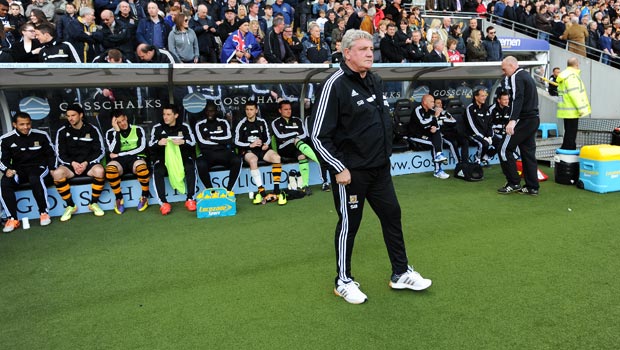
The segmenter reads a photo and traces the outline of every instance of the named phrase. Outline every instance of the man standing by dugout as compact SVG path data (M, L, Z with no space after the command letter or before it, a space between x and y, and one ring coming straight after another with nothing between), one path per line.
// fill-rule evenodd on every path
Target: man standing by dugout
M425 279L409 265L402 232L401 211L391 178L390 169L390 159L393 135L387 102L383 99L382 82L379 76L369 71L373 62L373 39L371 35L359 30L348 30L342 40L344 61L338 70L326 79L317 105L312 117L311 130L312 141L319 156L332 172L333 197L339 218L335 234L335 243L337 262L337 272L334 293L352 304L363 304L367 298L351 274L351 258L354 242L362 217L364 203L366 198L379 218L392 267L391 288L421 290L428 288L432 280Z
M509 194L515 192L532 195L538 195L539 186L537 174L536 147L535 139L539 124L538 96L535 82L529 73L519 67L517 59L511 55L502 60L502 69L508 80L507 88L511 96L512 103L511 107L510 120L506 126L506 135L500 149L500 163L507 181L505 185L498 190L498 194ZM517 147L519 148L523 164L523 171L525 179L525 186L521 187L514 154Z

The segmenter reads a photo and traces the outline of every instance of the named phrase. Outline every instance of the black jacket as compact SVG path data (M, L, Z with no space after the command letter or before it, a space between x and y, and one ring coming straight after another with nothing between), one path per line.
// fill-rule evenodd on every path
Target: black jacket
M488 107L484 105L480 108L475 102L468 105L466 109L466 121L468 136L480 139L493 136L493 132L491 126L491 119Z
M272 28L268 34L263 44L264 46L264 55L269 63L285 63L296 58L288 43L282 37L282 33L278 34ZM284 51L284 55L281 50L280 43L282 43L285 53Z
M250 122L247 118L243 118L238 124L235 131L235 144L244 151L250 149L250 144L257 139L261 139L262 143L270 145L271 143L271 138L267 122L263 119L257 116L253 122Z
M439 127L437 118L435 118L435 111L430 108L427 112L420 104L413 112L410 121L408 125L407 135L410 137L416 137L431 136L431 128L434 126L438 128Z
M33 128L28 135L24 135L15 130L3 135L0 139L0 171L5 172L10 168L19 172L31 168L42 166L46 166L50 169L56 169L56 157L49 136L44 132Z
M535 82L528 72L519 67L515 72L508 80L509 93L511 94L511 105L512 107L510 120L514 120L532 118L539 118L538 101L538 96Z
M71 162L75 161L79 163L86 161L90 164L96 164L101 162L105 154L105 150L103 142L103 138L99 130L93 125L89 123L83 123L83 125L79 130L72 127L70 124L67 123L58 130L56 137L56 148L59 163L72 169Z
M154 125L151 131L151 136L149 142L149 146L151 150L154 160L159 161L165 161L165 150L166 146L162 146L158 144L161 139L171 137L183 137L185 143L179 146L183 157L184 158L195 159L195 146L196 144L193 132L188 124L182 123L177 119L175 125L171 127L162 122Z
M393 38L386 34L380 41L380 47L382 62L387 63L400 63L404 60L403 52L403 48L399 44L394 34Z
M74 47L70 43L66 42L57 42L53 40L49 42L42 45L39 54L39 61L46 63L82 63L80 57Z
M322 85L323 89L313 112L309 125L312 142L323 163L334 173L341 173L345 168L362 170L385 166L389 165L393 138L392 123L387 102L384 98L382 89L383 83L379 76L369 71L363 79L358 73L351 71L346 63L342 63L339 70L329 76Z
M218 118L211 120L205 118L196 124L195 128L195 132L198 143L198 146L203 153L211 150L223 150L228 148L228 145L232 145L232 135L230 125L226 119Z
M288 122L282 117L280 117L275 119L272 123L272 128L276 141L278 149L282 149L290 145L293 145L295 138L302 139L306 138L308 135L302 120L296 117L289 118Z

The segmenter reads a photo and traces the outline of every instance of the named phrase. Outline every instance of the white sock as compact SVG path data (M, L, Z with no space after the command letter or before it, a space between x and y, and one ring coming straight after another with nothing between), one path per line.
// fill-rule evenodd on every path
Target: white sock
M262 185L262 180L259 168L254 170L250 170L251 176L253 180L257 187L261 187Z

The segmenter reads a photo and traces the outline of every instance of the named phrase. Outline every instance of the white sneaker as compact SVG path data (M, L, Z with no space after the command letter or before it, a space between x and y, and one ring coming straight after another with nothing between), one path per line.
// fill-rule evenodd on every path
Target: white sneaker
M336 288L334 290L335 295L344 298L345 301L352 304L362 304L367 300L367 296L359 289L359 283L354 281L347 283L338 280Z
M439 171L434 172L434 177L442 179L448 179L450 176L442 170L437 170Z
M448 158L445 157L442 152L438 152L435 157L434 160L435 163L442 163L447 164L448 162Z
M430 279L426 279L421 276L418 272L413 269L413 267L409 266L407 272L400 275L393 275L389 284L392 289L409 289L413 290L418 291L424 290L431 286L432 282Z

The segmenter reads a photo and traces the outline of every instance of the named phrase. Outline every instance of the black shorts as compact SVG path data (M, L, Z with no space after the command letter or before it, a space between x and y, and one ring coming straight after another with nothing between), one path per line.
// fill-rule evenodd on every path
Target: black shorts
M298 155L299 156L303 154L294 144L290 144L285 147L278 150L278 154L283 157L287 158L291 158L298 159Z
M250 153L255 154L258 158L258 160L263 160L263 159L265 155L270 149L269 147L267 150L262 150L262 148L258 147L257 147L246 150L244 153L244 157L246 153Z
M144 160L144 157L139 156L135 155L130 155L126 156L119 157L115 158L110 161L115 161L119 163L122 168L123 174L126 174L133 173L133 169L134 163L138 160Z
M63 165L66 167L76 176L87 176L87 174L93 167L97 165L102 165L99 163L88 163L84 172L80 175L76 174L71 164L67 165Z

